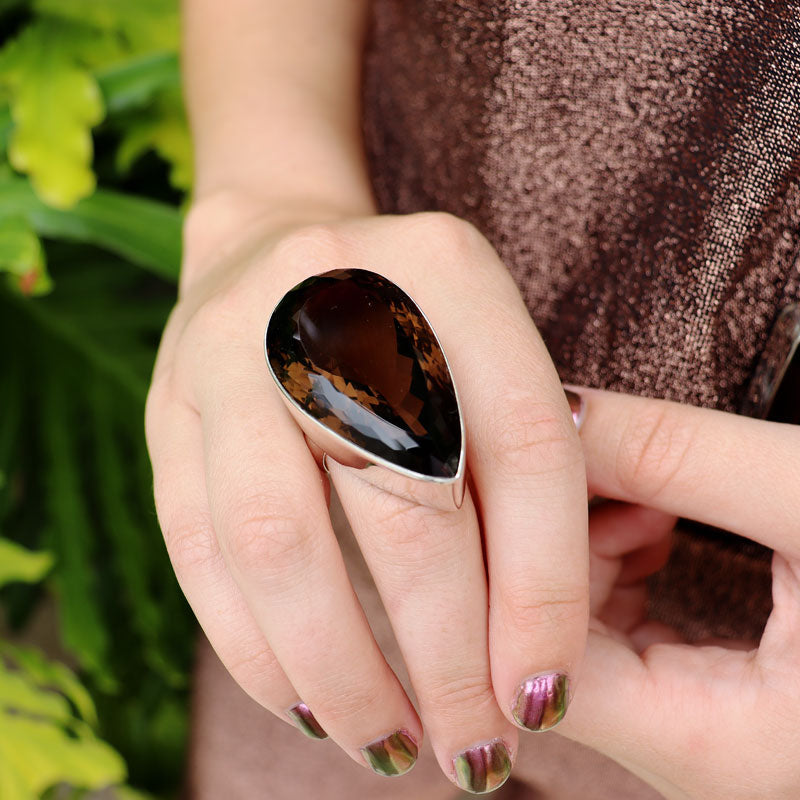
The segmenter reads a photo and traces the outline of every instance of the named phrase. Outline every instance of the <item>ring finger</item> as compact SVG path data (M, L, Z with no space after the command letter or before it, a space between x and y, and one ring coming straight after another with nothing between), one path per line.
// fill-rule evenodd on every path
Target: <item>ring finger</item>
M489 791L501 785L509 774L518 736L516 728L508 722L498 707L492 687L488 653L487 591L477 516L469 494L459 510L440 511L388 493L361 479L358 475L329 459L328 468L395 630L420 706L422 716L441 767L461 788L474 792Z

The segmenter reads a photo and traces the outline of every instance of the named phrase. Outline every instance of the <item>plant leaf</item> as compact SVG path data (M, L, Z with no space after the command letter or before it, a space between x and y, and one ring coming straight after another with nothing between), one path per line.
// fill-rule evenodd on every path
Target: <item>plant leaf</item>
M50 546L59 556L58 570L54 573L53 584L57 592L61 633L65 646L80 659L81 664L106 691L114 691L116 683L109 669L109 631L103 622L96 574L92 568L96 544L91 534L91 518L77 473L71 466L81 461L75 438L70 435L68 426L76 421L74 399L68 396L54 369L43 380L42 429L50 448L46 500L50 521L47 539Z
M125 781L126 767L120 756L106 744L84 730L78 738L48 721L0 714L0 795L5 799L37 797L48 788L62 782L81 788L98 789ZM25 789L29 794L20 794Z
M165 93L145 112L140 114L124 126L122 139L117 154L117 167L124 172L129 170L134 161L146 151L151 149L156 151L164 160L171 164L170 181L175 188L185 191L190 190L193 180L193 160L190 134L179 96L175 93Z
M48 546L59 559L50 582L58 597L65 644L96 684L119 694L100 710L106 733L117 743L121 736L136 738L136 748L156 749L151 728L156 708L175 697L175 689L184 686L194 627L165 554L153 509L152 478L142 436L143 407L157 341L174 297L174 289L130 265L91 248L50 243L50 259L59 290L34 301L0 290L0 339L20 343L6 353L8 374L15 375L12 396L5 398L7 387L0 381L0 401L16 414L13 419L0 417L0 449L9 455L9 484L23 488L16 498L0 492L0 523L28 546ZM131 701L141 691L146 714L137 718L120 706L120 693ZM41 502L44 498L40 519L14 526L15 515ZM120 729L108 729L120 719ZM175 756L175 743L167 750Z
M113 114L139 108L146 105L159 93L167 89L177 90L180 86L180 69L177 54L173 52L160 52L134 57L97 72L96 76L103 95L108 113ZM2 129L2 118L0 118L0 129Z
M53 556L46 552L32 552L9 540L0 537L0 586L16 581L30 583L38 582L50 571L54 562Z
M29 174L36 192L45 202L58 208L69 208L82 198L91 194L95 187L95 178L91 166L93 153L91 130L104 116L102 97L94 76L72 58L69 48L70 29L49 20L40 20L27 26L16 39L8 43L0 54L0 81L11 93L10 109L15 126L11 134L8 148L9 160L17 170Z
M40 240L27 220L21 217L9 217L0 219L0 271L8 272L14 286L24 294L31 295L44 294L52 288L52 283L45 267L45 256Z
M97 714L91 695L70 669L60 662L48 660L41 652L33 648L17 646L4 642L0 642L0 654L13 663L37 685L57 690L69 700L83 719L94 728L97 724Z
M6 713L11 712L32 715L61 723L69 723L71 716L69 706L63 697L53 692L44 691L39 688L25 674L9 671L0 664L0 713Z
M92 197L84 199L67 211L50 207L37 197L27 180L0 172L0 219L23 216L40 236L92 243L118 254L172 282L177 282L181 256L181 214L174 207L151 200L106 190L98 190Z
M158 50L178 50L180 32L178 6L176 0L84 0L35 0L34 7L37 12L62 19L88 23L101 30L117 32L123 36L132 50L140 52Z

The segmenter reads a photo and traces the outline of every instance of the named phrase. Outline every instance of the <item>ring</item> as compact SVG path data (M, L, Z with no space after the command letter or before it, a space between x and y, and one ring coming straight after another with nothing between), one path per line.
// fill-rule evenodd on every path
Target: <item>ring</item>
M285 294L271 313L265 332L265 354L269 371L292 415L309 440L342 466L359 471L360 477L385 490L421 504L442 509L460 508L466 485L465 434L458 396L448 361L430 323L413 300L393 282L374 272L358 269L337 269L306 279Z

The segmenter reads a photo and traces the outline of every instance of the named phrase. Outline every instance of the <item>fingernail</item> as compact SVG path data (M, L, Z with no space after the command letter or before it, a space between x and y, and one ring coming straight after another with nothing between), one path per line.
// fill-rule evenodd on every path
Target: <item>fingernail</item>
M511 770L511 760L507 749L501 739L495 739L489 742L464 750L455 757L453 762L458 785L463 789L471 793L478 794L488 793L502 786L508 778Z
M297 728L309 738L319 740L325 739L329 736L320 725L308 707L305 703L299 702L287 711L287 714Z
M549 673L527 678L519 687L512 709L513 718L521 726L532 731L545 731L555 726L565 715L569 699L569 679L564 673Z
M584 421L586 405L583 397L576 392L570 389L564 389L572 414L574 423L579 431Z
M417 759L418 749L416 742L407 732L401 730L376 740L361 748L361 752L370 767L378 774L385 776L398 776L406 773L412 768Z

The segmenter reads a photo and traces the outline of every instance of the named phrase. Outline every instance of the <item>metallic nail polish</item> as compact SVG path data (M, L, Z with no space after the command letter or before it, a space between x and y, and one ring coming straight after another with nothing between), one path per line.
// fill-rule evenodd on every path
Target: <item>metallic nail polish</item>
M416 742L406 731L400 730L372 742L361 748L361 752L369 766L378 774L385 776L398 776L406 773L412 768L417 759L418 749Z
M456 756L453 763L457 782L461 788L471 793L478 794L488 793L502 786L508 778L511 770L511 760L507 749L501 739L495 739L489 742L466 749Z
M527 678L519 687L512 709L513 718L521 726L532 731L545 731L555 726L565 715L569 699L569 679L564 673L548 673Z
M320 725L308 707L305 703L300 702L288 710L287 714L297 728L309 738L319 740L326 739L328 735Z
M564 389L567 398L576 428L580 430L584 420L586 407L585 402L582 396L570 389Z

